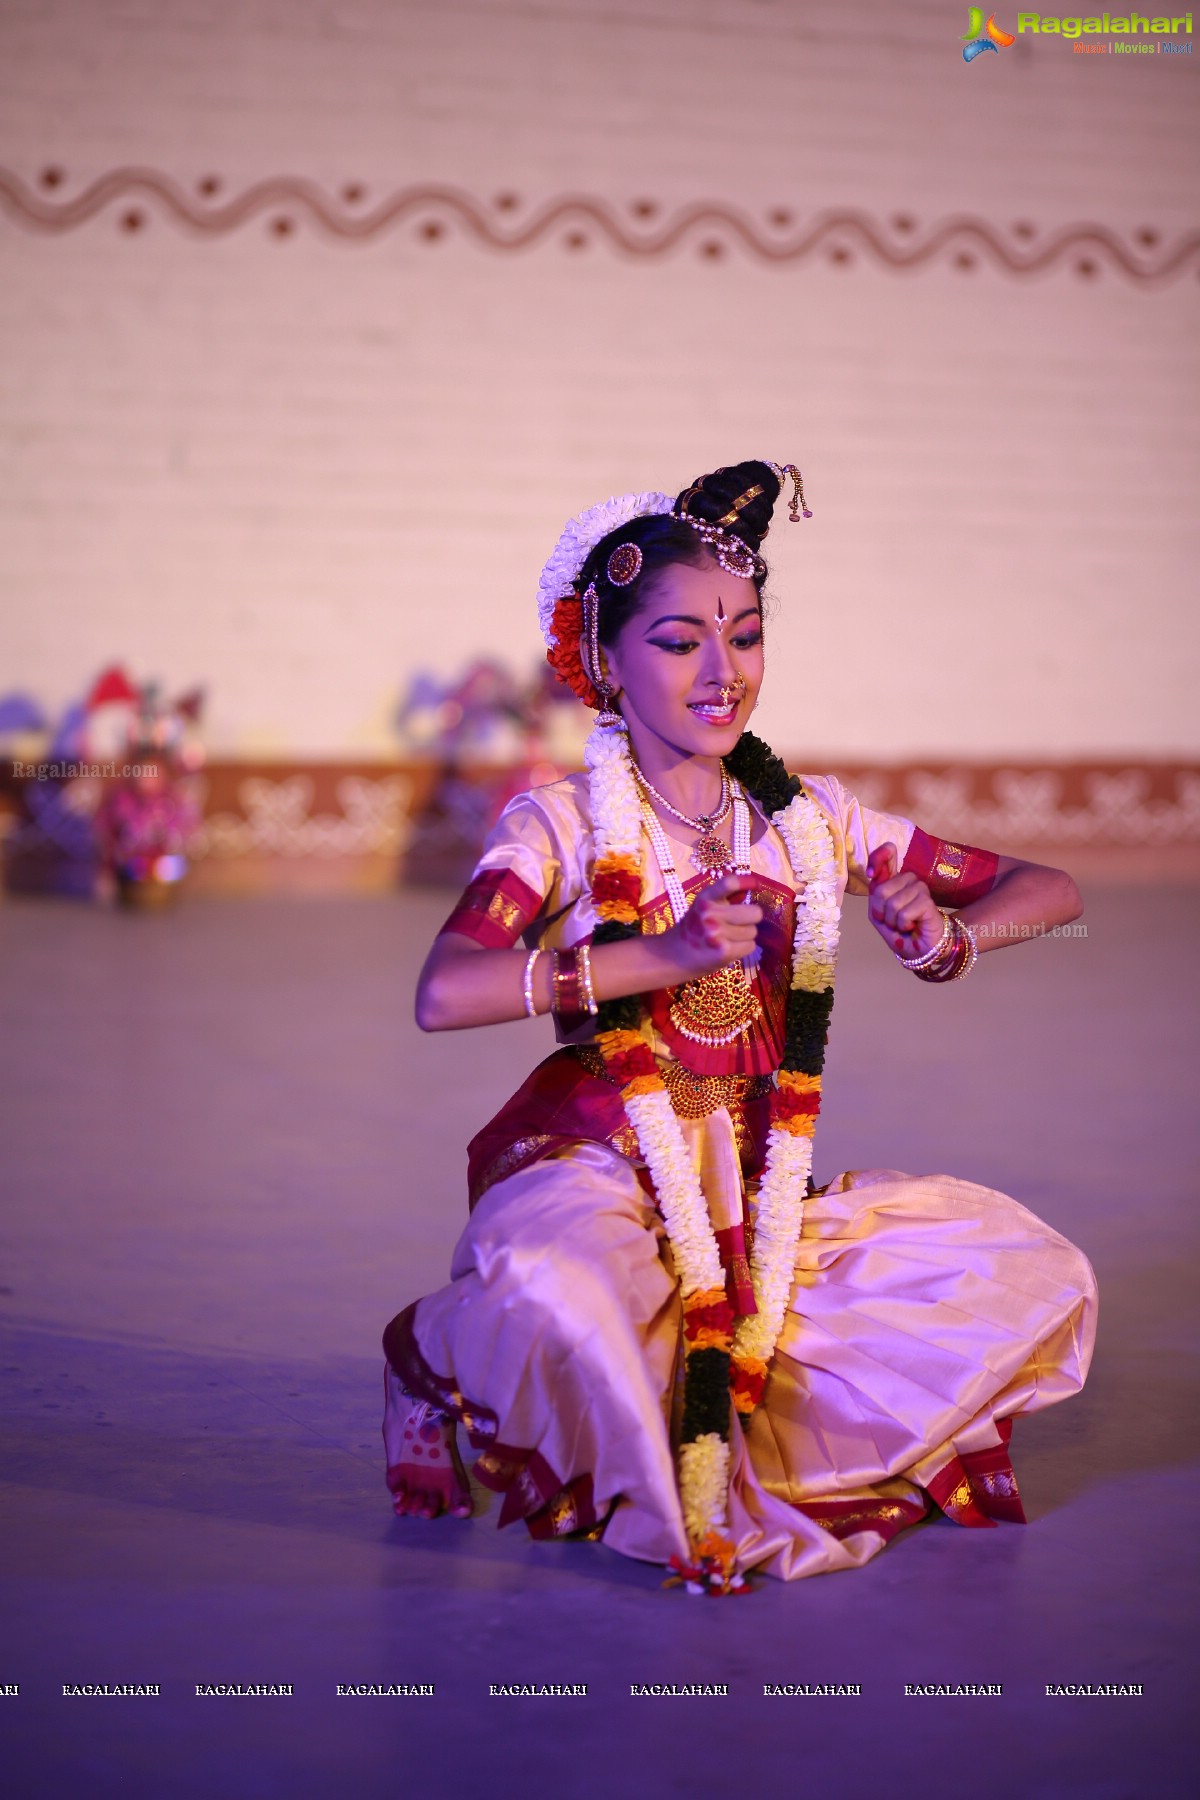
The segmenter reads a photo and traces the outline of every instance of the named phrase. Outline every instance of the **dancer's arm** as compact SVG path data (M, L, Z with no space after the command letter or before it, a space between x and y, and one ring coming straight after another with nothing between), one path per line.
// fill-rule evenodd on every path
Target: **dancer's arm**
M990 891L958 909L960 917L973 929L980 954L1034 937L1080 916L1084 904L1073 878L1063 870L1001 855L997 860L996 877ZM878 846L868 859L867 872L871 885L869 904L870 920L891 949L908 958L930 950L942 935L943 919L927 885L913 871L898 871L898 848L890 842Z
M591 952L592 983L598 1001L675 986L750 954L755 948L757 927L763 916L761 908L738 898L751 886L749 877L728 875L700 892L681 921L665 933L594 946ZM423 968L417 987L416 1020L423 1031L447 1030L511 1021L525 1016L524 979L528 950L487 948L456 932L445 932L436 939ZM551 956L539 956L533 975L533 998L538 1014L551 1010Z

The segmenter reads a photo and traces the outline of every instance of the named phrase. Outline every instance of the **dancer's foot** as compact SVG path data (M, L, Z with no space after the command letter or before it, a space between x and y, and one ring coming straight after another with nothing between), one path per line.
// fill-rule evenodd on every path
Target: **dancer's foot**
M472 1511L468 1480L457 1449L454 1423L427 1403L414 1399L404 1391L389 1364L385 1368L385 1411L383 1430L387 1467L386 1481L393 1498L393 1511L399 1516L434 1518L444 1512L455 1517L468 1517Z

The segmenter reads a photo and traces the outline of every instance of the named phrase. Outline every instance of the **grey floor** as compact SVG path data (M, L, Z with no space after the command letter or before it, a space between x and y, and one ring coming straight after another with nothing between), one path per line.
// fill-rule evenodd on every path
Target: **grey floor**
M442 1281L464 1213L464 1143L548 1045L545 1023L422 1039L410 1022L414 972L445 907L442 898L238 902L190 899L171 917L129 917L64 903L15 902L1 910L4 1453L0 1459L0 1545L5 1571L0 1677L1 1780L13 1796L255 1796L678 1795L749 1789L843 1800L898 1790L1041 1800L1194 1794L1198 1225L1193 1147L1197 889L1093 888L1084 939L1043 941L989 956L969 982L940 992L901 973L851 902L816 1174L871 1165L962 1174L1014 1194L1088 1251L1101 1281L1100 1349L1084 1396L1017 1425L1013 1447L1031 1524L980 1533L927 1522L862 1571L762 1587L749 1599L719 1605L660 1590L658 1572L590 1544L538 1545L493 1523L393 1521L381 1480L379 1331L400 1304ZM211 1681L293 1683L292 1699L198 1699L194 1685ZM490 1682L587 1682L586 1699L493 1699ZM160 1682L159 1699L64 1698L64 1682ZM724 1699L633 1699L637 1681L730 1683ZM433 1682L428 1699L336 1698L336 1682ZM765 1698L764 1682L861 1682L862 1698ZM1049 1699L1046 1682L1141 1682L1142 1698ZM905 1698L905 1682L1002 1682L1001 1698Z

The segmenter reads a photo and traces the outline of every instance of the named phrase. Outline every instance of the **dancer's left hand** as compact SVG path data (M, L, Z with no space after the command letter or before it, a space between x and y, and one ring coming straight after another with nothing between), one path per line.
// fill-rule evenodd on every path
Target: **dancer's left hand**
M944 922L943 915L933 900L927 885L911 872L899 872L898 846L889 841L877 847L870 855L867 866L869 889L869 914L872 923L892 951L906 958L913 958L932 950L943 934Z

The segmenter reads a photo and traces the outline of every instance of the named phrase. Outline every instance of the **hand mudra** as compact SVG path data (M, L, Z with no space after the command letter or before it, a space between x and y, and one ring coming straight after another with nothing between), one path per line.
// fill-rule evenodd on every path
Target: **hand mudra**
M943 935L944 919L927 886L915 874L898 870L899 859L896 845L889 841L872 851L867 866L869 889L869 915L872 923L893 952L905 958L914 958L932 950Z
M757 946L757 928L763 917L762 908L745 899L752 885L751 876L729 873L700 891L684 916L668 935L681 963L697 976L752 955Z

